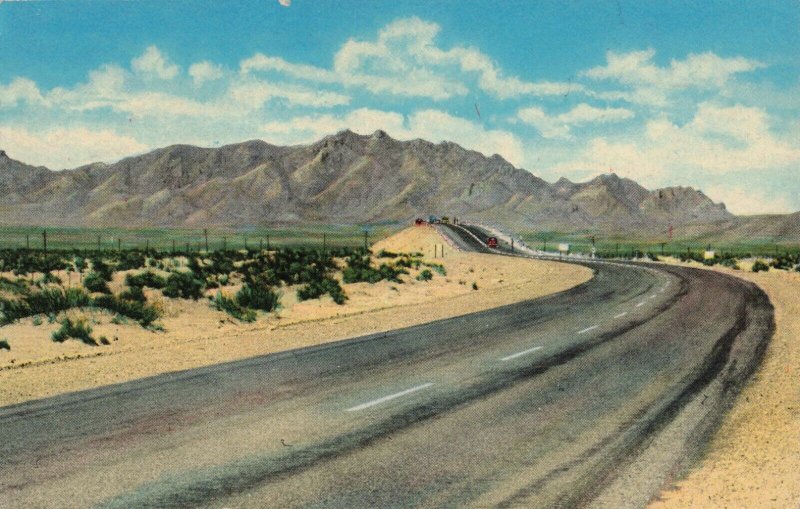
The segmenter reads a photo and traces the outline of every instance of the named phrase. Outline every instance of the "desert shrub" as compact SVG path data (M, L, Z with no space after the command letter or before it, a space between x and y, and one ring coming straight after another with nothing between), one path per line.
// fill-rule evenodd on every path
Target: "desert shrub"
M106 281L101 274L93 271L86 275L83 281L83 285L89 292L96 293L110 293L110 290L108 286Z
M249 309L240 305L235 298L232 298L222 294L221 292L217 292L217 293L212 302L213 302L217 310L223 311L237 319L246 322L253 322L256 318L256 313L251 309Z
M425 264L428 268L429 267L435 271L442 276L446 276L447 275L445 267L443 265L434 263L427 263Z
M100 336L99 341L101 344L105 345L109 345L111 344L107 337L105 336Z
M61 343L71 338L80 340L87 345L97 346L97 342L91 337L92 328L84 319L73 320L66 316L61 322L61 327L52 334L52 340Z
M432 272L428 269L424 269L417 275L416 279L419 281L428 281L432 280L433 276Z
M146 257L141 251L135 250L127 250L120 253L117 269L121 271L141 268L146 266Z
M35 326L40 326L42 323L42 319L40 315L35 315L32 320L32 324Z
M88 306L91 302L89 295L81 289L73 288L63 290L59 288L45 288L39 291L29 294L20 299L12 300L0 299L0 325L8 324L25 317L41 314L54 314L69 309Z
M123 299L112 295L102 295L94 299L93 304L96 307L105 309L136 321L143 327L148 327L161 316L158 309L143 302Z
M389 251L385 250L381 250L377 255L378 258L397 258L399 255L396 253Z
M792 270L799 261L797 256L788 255L780 255L775 257L770 264L773 268L785 270Z
M0 277L0 290L6 291L15 294L25 294L29 293L29 289L24 279L18 279L14 281L4 277Z
M138 286L133 286L124 292L120 294L119 298L126 300L140 302L146 302L146 296L144 295L142 287Z
M770 271L769 270L769 266L761 260L757 260L753 265L752 268L752 272Z
M168 281L163 277L151 271L145 271L138 274L130 274L126 275L125 284L131 288L136 287L140 288L145 287L156 289L161 289L165 287Z
M478 290L478 286L476 282L473 282L472 285L472 289L474 290Z
M55 275L50 272L45 272L42 276L37 282L37 285L42 286L49 284L56 284L60 285L64 283L59 277Z
M347 296L338 281L330 278L324 278L320 281L316 281L308 284L300 288L297 292L298 299L301 301L318 298L327 293L337 304L342 305L347 300Z
M5 350L10 351L11 349L10 345L6 339L2 339L1 341L0 339L0 349L4 349Z
M279 300L278 294L268 285L256 283L251 284L249 283L243 286L236 295L236 301L240 306L269 312L274 310L278 306Z
M106 281L111 281L114 272L113 268L109 265L101 258L97 257L91 259L92 271L103 280Z
M398 283L403 283L399 276L408 273L404 268L383 263L376 269L370 265L370 258L367 256L353 255L347 259L347 266L343 271L343 282L348 283L365 282L372 283L376 283L384 279Z
M203 296L204 285L204 281L196 278L193 273L172 272L166 280L166 284L163 290L164 295L171 298L183 298L197 300Z
M720 264L721 265L728 268L735 270L740 270L740 268L736 259L734 258L730 258L726 257L721 259Z

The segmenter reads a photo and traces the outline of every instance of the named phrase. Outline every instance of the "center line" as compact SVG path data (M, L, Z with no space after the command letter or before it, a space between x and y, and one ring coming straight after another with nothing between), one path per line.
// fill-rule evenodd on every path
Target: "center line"
M626 316L629 313L625 312L623 312L619 314L613 317L616 319Z
M635 306L638 308L639 307L641 307L646 303L643 301L639 303Z
M433 386L433 383L427 383L393 394L377 399L352 407L347 409L346 411L351 412L357 411L372 407L392 400Z
M524 351L523 351L513 354L507 356L500 359L502 361L506 361L511 360L516 358L533 352L539 350L543 348L542 346L537 346Z
M589 327L578 332L578 334L582 334L590 331L595 329L599 327L599 325L594 325L590 327Z

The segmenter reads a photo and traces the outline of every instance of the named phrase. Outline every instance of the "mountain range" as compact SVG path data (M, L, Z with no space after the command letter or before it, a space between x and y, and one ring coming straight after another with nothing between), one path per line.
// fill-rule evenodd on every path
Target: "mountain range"
M744 235L800 236L800 215L738 217L691 186L648 190L632 180L608 173L581 184L562 179L552 184L512 165L497 154L489 157L450 142L432 143L424 140L398 141L381 131L365 136L346 130L309 145L279 146L256 140L214 148L174 145L126 158L112 164L94 163L73 169L57 171L23 164L0 150L0 223L10 225L165 227L247 226L322 223L352 224L402 222L430 215L446 215L527 231L588 231L630 233L664 232L670 227L700 236L712 230Z

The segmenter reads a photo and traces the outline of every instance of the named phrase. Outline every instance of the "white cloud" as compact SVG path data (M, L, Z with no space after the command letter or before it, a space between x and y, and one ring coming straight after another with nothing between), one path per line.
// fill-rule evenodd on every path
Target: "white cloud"
M176 77L179 73L179 69L177 65L170 63L157 47L153 45L148 47L142 55L136 58L131 61L131 67L134 71L148 79L170 80Z
M38 104L43 104L45 101L36 83L29 79L18 77L14 79L6 86L0 85L0 107L14 106L19 103Z
M647 121L642 135L629 138L625 141L614 141L601 137L589 141L582 153L573 159L554 166L550 172L567 174L592 168L602 170L612 168L619 174L639 180L651 185L661 183L674 173L690 171L700 177L709 174L722 175L734 172L751 171L760 172L789 167L800 163L800 147L796 140L784 139L771 132L768 115L761 109L738 105L727 107L708 103L701 103L691 121L681 126L663 118Z
M451 141L473 150L479 151L487 155L499 154L513 164L519 164L523 158L524 149L521 141L513 134L507 131L486 129L480 124L436 110L422 110L405 117L398 113L362 108L341 116L321 115L296 117L289 120L268 122L262 127L269 141L280 143L308 143L343 129L349 129L361 134L370 134L379 129L386 131L393 137L402 140L421 138L432 142Z
M623 121L635 117L634 111L622 108L598 108L581 102L568 112L555 116L549 116L541 109L537 107L531 107L520 109L517 113L517 118L530 125L534 126L545 138L565 138L570 136L570 127L574 125L582 125L596 123L609 123Z
M375 94L387 94L443 100L466 95L470 89L464 82L475 80L478 88L501 99L506 99L527 95L539 96L560 95L584 90L579 84L551 82L527 82L515 77L504 76L502 70L487 56L477 49L460 47L443 50L437 46L436 38L440 30L439 25L414 17L395 21L380 30L375 41L349 40L336 52L331 70L308 65L292 63L278 57L257 54L241 62L241 72L270 71L284 73L296 78L323 83L337 83L347 86L362 87Z
M287 100L289 104L325 108L349 104L350 99L348 96L334 92L323 91L297 85L290 85L283 83L270 82L252 79L232 84L228 92L230 97L238 105L246 109L260 109L269 99L280 98Z
M0 126L0 139L11 157L29 164L49 166L52 170L78 166L98 161L110 162L129 155L145 151L149 147L128 136L122 136L108 129L93 130L82 127L66 128L32 132L24 128L9 126Z
M704 192L716 202L723 202L728 210L737 215L749 215L774 213L778 214L795 212L795 209L786 197L776 196L772 193L767 193L755 190L750 187L717 185L705 188Z
M285 7L290 7L291 5L291 0L278 0L280 5L284 6Z
M203 84L204 82L217 80L223 77L224 72L221 66L206 60L192 64L189 68L188 73L192 77L194 84L198 86Z
M607 65L592 68L581 73L582 76L598 80L612 80L629 87L633 91L613 91L594 94L598 97L608 99L622 99L636 103L652 105L664 105L670 93L686 89L701 89L705 90L720 89L736 74L751 72L764 67L762 62L742 57L725 58L710 52L689 55L683 60L671 60L669 66L659 67L654 63L655 49L624 53L606 52Z

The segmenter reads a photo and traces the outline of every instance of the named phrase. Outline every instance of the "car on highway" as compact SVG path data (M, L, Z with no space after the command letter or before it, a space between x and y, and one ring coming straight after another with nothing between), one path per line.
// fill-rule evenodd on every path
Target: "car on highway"
M492 248L497 248L498 246L498 241L496 237L489 237L486 241L486 243L487 247Z

